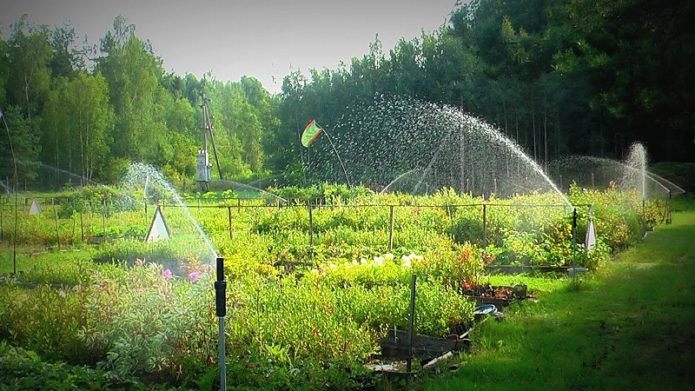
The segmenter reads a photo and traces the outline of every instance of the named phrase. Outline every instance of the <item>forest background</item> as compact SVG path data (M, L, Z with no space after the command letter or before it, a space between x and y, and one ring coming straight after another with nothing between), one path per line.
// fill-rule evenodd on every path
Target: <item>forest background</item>
M89 181L111 183L119 180L131 161L149 162L173 181L194 180L196 151L201 144L201 90L208 94L222 170L226 177L242 180L275 176L276 184L298 184L327 179L306 171L307 151L299 143L299 134L312 117L329 130L355 102L373 102L376 96L396 96L453 106L492 123L541 164L570 153L622 158L633 141L641 141L648 149L651 161L689 161L695 156L695 75L690 68L695 55L695 3L687 1L623 0L532 0L526 1L480 0L456 7L440 30L411 39L402 39L392 48L383 48L378 38L369 44L367 53L333 69L312 69L306 74L297 69L284 77L281 93L272 95L251 75L234 82L217 81L213 75L168 74L149 42L138 37L135 26L119 16L97 45L80 44L72 26L33 26L26 15L12 25L4 38L0 35L0 107L8 129L0 139L0 179L9 183L13 175L12 152L17 158L17 182L29 187L64 184L75 181L55 170L41 170L45 165L77 174ZM357 139L373 129L349 128ZM332 153L327 148L312 153ZM368 144L359 151L370 153Z

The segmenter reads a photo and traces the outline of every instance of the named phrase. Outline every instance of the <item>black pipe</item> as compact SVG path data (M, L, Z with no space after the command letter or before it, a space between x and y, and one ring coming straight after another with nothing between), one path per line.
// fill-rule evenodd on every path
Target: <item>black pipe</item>
M576 283L577 269L576 261L577 255L577 245L576 241L577 233L577 211L576 206L573 210L572 223L572 239L571 246L573 254L572 255L573 282Z
M575 208L573 209L572 226L572 231L573 239L575 239L577 226L577 209Z
M224 257L216 257L216 274L217 279L214 284L214 287L216 295L216 317L226 317L226 282L224 279Z

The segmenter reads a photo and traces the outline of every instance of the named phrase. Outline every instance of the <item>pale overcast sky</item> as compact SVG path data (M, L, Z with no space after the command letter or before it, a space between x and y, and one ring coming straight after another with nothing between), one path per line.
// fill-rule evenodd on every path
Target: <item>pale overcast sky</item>
M300 69L306 73L310 68L336 68L341 61L349 64L351 58L365 54L377 33L387 54L401 36L408 40L420 36L422 31L431 32L445 24L456 0L363 0L327 1L313 0L284 1L260 0L198 1L160 0L0 0L0 28L4 36L9 35L10 25L26 12L32 24L60 25L68 21L75 27L81 42L85 34L91 43L96 43L111 27L115 16L123 14L135 27L138 36L151 42L156 55L162 58L165 70L182 75L189 71L199 77L209 70L217 80L236 81L243 75L256 76L270 92L280 92L283 77L293 69Z

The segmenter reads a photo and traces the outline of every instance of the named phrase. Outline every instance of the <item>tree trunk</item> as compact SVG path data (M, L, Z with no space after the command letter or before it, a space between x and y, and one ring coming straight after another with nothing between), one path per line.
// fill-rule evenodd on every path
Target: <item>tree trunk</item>
M508 123L506 105L506 100L507 99L503 100L503 111L504 123L504 127L505 135L508 135Z
M27 116L29 123L32 120L31 115L30 103L29 94L29 81L32 77L30 76L28 81L27 76L25 72L24 76L25 88L25 96L26 104Z
M81 175L80 180L80 185L82 186L84 185L83 181L85 168L85 164L84 143L83 131L82 118L82 110L80 107L79 112L79 129L80 151L80 171Z

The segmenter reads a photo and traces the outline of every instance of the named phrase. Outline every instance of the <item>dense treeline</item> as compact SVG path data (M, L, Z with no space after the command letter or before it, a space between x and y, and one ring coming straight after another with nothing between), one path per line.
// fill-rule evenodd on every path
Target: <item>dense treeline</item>
M689 70L689 61L695 56L695 34L688 24L695 15L695 4L687 1L611 0L531 0L527 1L477 0L456 9L450 16L450 23L436 32L410 41L402 40L385 55L377 39L367 54L335 70L313 71L309 81L297 72L285 77L280 111L281 129L289 157L301 156L301 146L290 142L296 133L298 118L318 117L320 124L335 125L343 108L355 101L372 99L375 94L395 94L459 107L496 125L509 137L521 145L540 164L568 153L576 153L622 158L633 141L643 141L654 160L692 160L695 156L694 75Z
M455 106L495 124L540 163L571 152L620 158L631 141L639 140L646 144L653 160L692 160L695 155L695 75L689 69L689 61L695 57L695 34L689 24L695 16L695 4L687 1L614 0L531 0L527 1L479 0L457 7L439 30L412 40L402 40L385 54L378 39L370 44L368 53L334 69L311 70L308 78L298 71L285 76L281 94L271 96L254 77L244 77L238 82L221 83L208 75L204 81L190 74L182 76L166 73L149 43L136 36L134 27L119 16L96 47L79 43L71 26L50 27L30 25L25 17L13 25L6 41L0 38L0 103L12 137L0 137L0 177L13 177L9 139L18 159L19 182L53 181L59 185L70 179L54 170L44 174L36 162L66 170L90 180L115 181L131 160L145 161L160 167L172 180L193 177L195 151L200 143L200 92L204 87L210 98L222 169L229 176L239 178L277 173L293 174L289 178L302 178L307 152L299 143L299 133L309 119L317 118L326 128L336 124L345 108L356 102L370 102L379 94L396 95Z
M263 140L279 126L274 111L278 97L271 97L256 78L244 77L238 82L223 83L210 78L202 80L190 74L180 76L164 72L161 61L153 52L149 43L137 37L134 26L121 17L116 18L112 29L105 34L98 47L83 45L80 49L72 26L62 26L51 30L47 26L31 26L25 17L13 25L8 41L0 40L0 106L3 110L10 136L0 137L0 169L3 182L13 176L12 151L17 158L17 168L20 185L26 182L58 185L96 180L102 182L118 180L131 161L144 161L159 167L172 179L192 178L195 171L195 152L201 142L200 92L204 89L212 99L210 110L213 116L217 142L223 171L241 178L264 172Z

